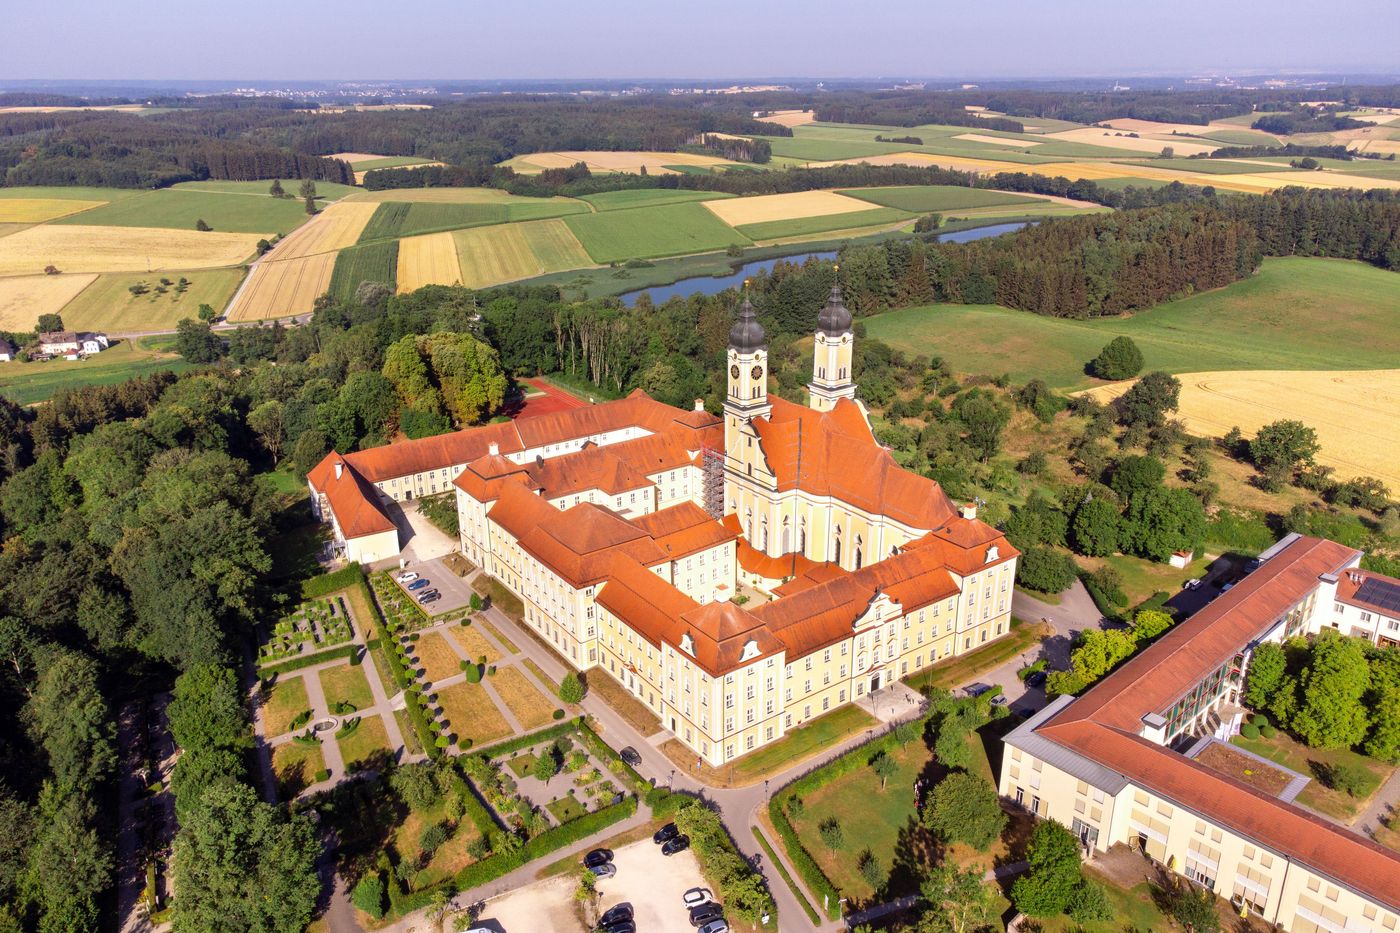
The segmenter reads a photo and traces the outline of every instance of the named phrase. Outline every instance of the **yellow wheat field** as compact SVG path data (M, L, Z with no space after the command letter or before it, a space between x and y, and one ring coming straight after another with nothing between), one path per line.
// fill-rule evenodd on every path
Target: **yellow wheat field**
M462 284L462 272L458 261L457 248L451 232L436 233L400 239L397 261L397 288L399 292L408 292L429 284L449 285Z
M33 329L39 315L58 312L98 277L94 274L14 276L0 278L0 329L20 331Z
M0 237L4 237L19 232L32 226L31 224L19 223L0 223Z
M730 161L714 157L687 153L668 152L612 151L558 151L560 152L533 153L515 157L505 164L524 174L535 173L551 168L566 168L580 162L586 163L591 170L601 172L639 172L644 165L649 174L676 174L667 165L715 166L737 164Z
M1128 131L1081 128L1046 134L1047 139L1079 143L1109 148L1156 154L1169 145L1177 156L1187 156L1212 152L1221 145L1189 140L1168 135L1153 138L1143 137L1137 138L1114 134Z
M338 152L325 157L328 158L341 160L351 164L387 158L390 157L384 155L355 152Z
M1363 475L1379 478L1393 490L1400 489L1400 460L1396 457L1400 426L1400 370L1373 370L1365 371L1230 371L1177 374L1182 384L1179 415L1192 433L1215 437L1226 435L1234 425L1250 436L1264 425L1282 419L1301 420L1316 431L1321 448L1317 461L1335 468L1341 480ZM1131 383L1118 383L1088 391L1104 402L1125 392Z
M259 235L219 232L111 226L40 225L0 238L0 275L24 275L41 273L50 263L64 273L174 271L235 265L248 259L254 252Z
M377 208L376 203L359 201L339 201L328 206L320 213L281 240L267 256L265 261L276 262L336 251L356 243L362 231Z
M519 223L504 224L453 231L451 235L455 242L464 286L479 287L501 284L551 272L591 267L595 264L566 224L560 218Z
M304 314L312 311L315 299L328 289L337 256L336 252L325 252L290 260L275 262L263 261L254 266L248 280L231 305L227 316L230 321L258 320Z
M704 206L725 222L733 226L770 221L822 216L871 210L872 204L829 191L815 190L811 191L716 200L703 202Z
M1039 141L1020 140L973 133L955 135L954 139L1019 148L1041 145Z
M38 198L17 198L13 199L0 199L0 223L33 223L46 221L98 207L108 203L104 201L74 200Z
M769 122L788 127L793 127L808 124L815 121L815 112L810 110L779 110L773 112L769 115L755 118L763 122Z

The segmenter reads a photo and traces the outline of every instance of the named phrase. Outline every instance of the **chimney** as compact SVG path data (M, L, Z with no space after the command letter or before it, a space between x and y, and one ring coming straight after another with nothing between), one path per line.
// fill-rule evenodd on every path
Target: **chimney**
M342 477L344 467L343 462L338 460L334 465L335 479L338 480Z
M488 454L492 456L499 456L499 444L493 440L488 446Z
M974 521L977 517L977 505L974 503L966 503L961 507L960 512L963 518Z
M702 412L705 410L704 401L702 398L695 398L693 405L693 411Z
M1141 717L1142 727L1139 734L1149 741L1159 745L1165 745L1168 722L1165 717L1157 713L1148 713Z
M714 590L714 601L719 602L729 602L731 595L727 584L718 584Z

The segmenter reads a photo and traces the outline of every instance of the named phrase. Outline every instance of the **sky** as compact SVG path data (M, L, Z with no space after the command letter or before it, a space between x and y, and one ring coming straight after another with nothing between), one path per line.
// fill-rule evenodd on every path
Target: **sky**
M259 80L427 79L826 77L1025 77L1171 75L1265 71L1400 72L1400 1L1354 0L1334 15L1314 0L848 0L704 0L698 3L673 0L490 0L245 0L235 3L200 0L9 0L2 7L0 79Z

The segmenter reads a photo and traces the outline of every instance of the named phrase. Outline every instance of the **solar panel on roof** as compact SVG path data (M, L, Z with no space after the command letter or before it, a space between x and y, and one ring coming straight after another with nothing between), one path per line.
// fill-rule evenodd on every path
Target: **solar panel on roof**
M1400 585L1387 581L1368 577L1360 586L1354 595L1355 600L1373 605L1379 608L1400 613Z

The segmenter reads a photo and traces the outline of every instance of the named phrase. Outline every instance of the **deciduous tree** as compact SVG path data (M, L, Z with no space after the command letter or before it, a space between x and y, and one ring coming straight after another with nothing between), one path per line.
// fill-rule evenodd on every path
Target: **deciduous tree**
M1001 809L996 790L988 782L965 771L953 771L935 786L921 815L923 824L946 842L962 841L984 852L995 842L1007 825L1007 816Z

